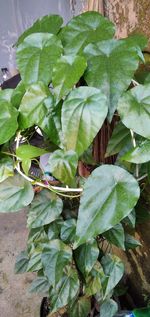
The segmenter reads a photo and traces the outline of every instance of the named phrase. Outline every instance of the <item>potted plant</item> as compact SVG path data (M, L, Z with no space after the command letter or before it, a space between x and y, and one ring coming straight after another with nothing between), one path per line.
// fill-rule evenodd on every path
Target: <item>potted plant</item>
M96 12L86 12L72 19L66 26L62 26L63 20L59 15L49 15L39 20L21 35L16 44L17 48L16 56L17 64L22 79L16 89L7 89L0 92L0 125L1 129L0 140L1 147L0 170L0 212L15 212L27 207L27 225L29 232L26 250L21 252L17 259L15 269L16 273L37 272L37 278L31 283L30 292L45 293L49 301L49 316L66 314L70 317L105 316L113 317L118 309L113 294L124 273L124 265L121 259L113 252L112 244L123 250L139 246L140 242L135 239L134 234L136 218L137 203L140 197L140 181L147 178L150 147L150 85L139 85L134 79L134 75L143 57L142 50L146 45L146 39L142 36L133 35L121 40L114 39L115 29L113 23ZM116 155L115 165L95 162L92 157L92 142L105 122L111 122L115 121L115 128L107 146L106 157ZM92 172L87 178L83 178L78 169L79 162L84 162L90 166ZM32 141L38 130L42 141L37 147ZM46 155L46 173L40 161ZM33 172L33 166L39 169L39 174L35 176ZM129 233L132 226L132 234Z

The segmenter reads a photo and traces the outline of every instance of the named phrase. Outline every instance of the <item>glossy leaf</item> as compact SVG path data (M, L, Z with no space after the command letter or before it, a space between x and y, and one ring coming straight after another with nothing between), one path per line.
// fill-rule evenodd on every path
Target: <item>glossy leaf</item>
M61 16L57 15L48 15L39 19L29 28L23 33L22 33L17 42L16 45L17 46L22 43L25 38L29 35L35 33L46 33L57 34L59 31L63 22L63 20Z
M95 295L96 293L100 293L102 290L102 281L104 277L104 273L102 268L99 262L96 262L96 263L90 272L86 279L86 283L84 291L87 296Z
M120 248L124 250L125 248L124 241L125 243L125 238L124 231L123 227L121 223L120 223L116 225L111 229L107 231L103 234L106 239L112 244L113 244Z
M28 261L29 263L29 257L26 251L22 251L17 257L16 259L15 268L15 272L16 274L23 273L27 271Z
M74 179L77 168L78 161L78 157L77 155L74 151L70 150L70 151L57 150L51 154L49 160L50 170L53 175L56 179L58 179L63 183L68 184L66 185L71 185Z
M10 157L2 156L0 159L0 183L2 182L9 177L14 175L14 172L13 161Z
M16 150L16 154L18 158L19 156L19 158L24 160L29 159L35 158L47 153L48 152L44 150L46 149L38 148L38 147L27 144L23 145L20 145Z
M42 228L34 228L30 230L28 237L28 244L32 244L33 243L35 245L41 243L45 243L49 241L48 235L46 233L44 229L44 227L40 227Z
M131 129L138 134L146 138L150 139L150 84L144 86L140 85L136 87L125 93L119 101L118 106L118 111L120 116L123 123L127 128Z
M80 78L83 74L87 66L86 61L83 57L79 56L75 55L77 56L67 55L69 56L61 56L61 58L57 60L57 61L53 70L52 77L52 82L54 89L54 93L56 96L57 100L59 100L63 97L67 95L73 87L79 80Z
M137 146L128 152L124 154L121 158L121 160L123 160L134 163L139 164L144 163L150 161L150 140L145 140Z
M72 262L72 251L70 247L64 244L61 240L55 239L56 240L51 240L48 244L44 246L42 256L42 263L45 275L46 275L51 285L56 286L56 285L62 277L65 266Z
M38 81L43 81L43 83L48 84L50 83L52 76L52 71L55 64L57 60L61 55L63 49L61 42L56 35L45 33L37 33L29 35L23 41L18 47L16 55L16 59L19 70L23 81L28 84L34 83Z
M111 299L106 299L108 300L104 301L100 307L100 316L103 317L112 317L116 314L118 310L118 306L116 302L115 301Z
M104 298L108 297L107 296L113 289L118 283L122 277L124 273L124 265L122 261L117 256L109 254L107 254L102 258L101 263L104 270L104 272L106 276L105 280L103 282L103 286Z
M129 214L133 208L136 204L140 194L139 186L137 182L133 176L123 169L117 166L109 165L104 165L94 170L91 175L85 183L83 192L80 203L79 212L77 223L76 237L76 241L74 247L75 248L81 244L85 243L87 241L91 238L96 236L108 230L113 227Z
M69 219L65 221L64 222L61 227L61 231L60 235L61 239L62 240L69 243L73 243L75 238L76 226L76 220L71 218L72 219Z
M85 74L85 79L88 85L98 88L107 96L107 99L109 110L108 118L110 122L117 107L118 100L122 94L129 86L135 71L138 66L139 58L134 46L132 47L125 42L125 40L121 40L111 39L113 40L106 41L90 44L83 50L85 54L88 59L88 66L87 70Z
M126 250L131 249L135 249L137 247L141 246L141 244L139 240L135 239L132 235L128 234L126 234L125 237L125 246Z
M42 190L39 194L35 196L34 200L33 200L30 208L29 209L28 218L27 223L29 228L36 228L48 224L52 222L56 219L58 218L62 211L63 205L62 200L54 194L47 190Z
M114 36L115 30L113 23L109 21L109 20L105 18L97 12L85 12L80 15L73 18L62 30L60 34L60 37L64 46L65 54L73 54L82 53L83 50L85 46L89 43L107 39L111 38Z
M110 156L118 153L123 149L126 144L128 144L131 138L130 130L125 127L122 123L123 122L119 122L114 129L111 137L108 143L106 151L105 157L109 157Z
M20 129L26 129L34 125L38 125L38 123L42 121L48 113L48 109L52 107L54 100L53 102L53 97L47 87L41 82L40 82L36 84L30 85L22 99L19 109L20 114L19 119L19 123Z
M0 212L4 213L5 212L16 212L29 205L33 199L34 195L34 192L31 184L22 177L18 175L15 175L15 176L7 178L4 182L0 183Z
M83 297L79 297L77 301L76 300L70 308L69 311L69 316L72 317L87 317L90 311L91 307L90 299L84 296L85 297L81 296Z
M22 168L25 174L28 175L29 171L31 167L31 159L24 159L26 160L22 160Z
M25 85L23 81L19 82L19 83L15 89L13 89L13 93L11 99L11 101L14 107L16 107L18 109L20 105L22 99L26 91L26 89Z
M12 97L14 90L9 88L8 89L0 90L0 102L4 100L8 102L11 102Z
M50 287L48 280L45 276L40 276L42 277L38 277L34 280L33 281L30 286L29 288L29 292L34 293L32 292L39 293L43 293L45 294L46 292L46 295Z
M76 297L79 292L80 283L79 282L78 275L76 270L70 266L69 266L65 268L63 276L59 281L56 286L50 293L50 300L52 308L52 312L54 312L70 303L70 301Z
M66 99L63 104L62 109L62 128L64 140L64 145L66 150L74 150L80 156L88 147L91 143L101 127L107 115L108 107L107 109L106 98L98 89L91 87L80 87L73 90Z
M12 90L6 90L6 93L4 93L0 91L0 132L1 130L0 137L0 144L3 144L10 140L11 138L15 133L18 127L18 125L17 118L19 113L18 112L16 108L14 107L13 106L10 100L10 98L12 94Z
M78 268L82 273L85 277L91 271L98 258L99 254L99 248L98 248L96 240L92 239L92 240L80 246L76 249L74 253L76 264Z

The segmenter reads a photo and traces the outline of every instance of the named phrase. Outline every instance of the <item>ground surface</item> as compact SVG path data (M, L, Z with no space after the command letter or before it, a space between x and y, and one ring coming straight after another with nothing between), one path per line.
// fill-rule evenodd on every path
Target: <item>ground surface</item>
M15 275L14 270L15 259L20 251L24 250L26 243L27 236L26 223L26 216L24 212L21 212L13 214L0 214L0 317L38 317L40 316L39 312L40 308L41 298L33 294L28 293L27 289L34 276L30 273Z

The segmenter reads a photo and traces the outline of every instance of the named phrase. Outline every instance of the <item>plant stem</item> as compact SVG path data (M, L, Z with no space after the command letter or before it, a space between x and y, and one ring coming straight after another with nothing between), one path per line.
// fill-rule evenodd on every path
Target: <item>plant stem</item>
M132 129L130 129L131 136L133 147L136 148L136 142L134 133ZM139 166L140 165L136 164L136 168L135 173L136 178L140 177L139 176Z

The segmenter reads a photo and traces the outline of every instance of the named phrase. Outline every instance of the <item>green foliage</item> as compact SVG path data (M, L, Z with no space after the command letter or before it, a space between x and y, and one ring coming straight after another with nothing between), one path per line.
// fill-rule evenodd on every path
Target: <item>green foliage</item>
M140 186L144 193L145 183L149 181L150 141L150 84L133 87L136 83L132 81L134 74L143 58L142 50L148 41L142 36L134 35L122 40L114 39L115 28L112 23L97 12L87 12L73 18L65 27L61 16L49 15L40 19L21 35L17 43L17 64L22 80L15 89L7 89L0 92L0 212L14 212L26 207L29 232L26 251L21 252L16 262L15 273L36 272L37 276L30 286L30 292L44 293L50 300L50 315L62 309L67 312L68 317L87 317L90 312L93 298L99 306L101 317L113 317L117 310L117 304L111 299L115 288L123 276L124 266L121 260L114 254L114 250L110 253L112 244L124 250L140 246L140 242L134 239L136 224L149 219L149 212L146 202L144 207L140 195ZM113 155L117 157L114 165L100 165L95 160L94 138L103 126L99 151L109 160L109 156ZM110 136L109 122L112 118L115 126L108 144L103 144L106 134ZM46 168L44 169L41 162L47 157ZM84 166L87 178L83 178ZM41 135L37 138L37 131ZM33 173L37 169L39 173Z

